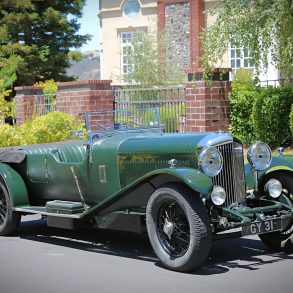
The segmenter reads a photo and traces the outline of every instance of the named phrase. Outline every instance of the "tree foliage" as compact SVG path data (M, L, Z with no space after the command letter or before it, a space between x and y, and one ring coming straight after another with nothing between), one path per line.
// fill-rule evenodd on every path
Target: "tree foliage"
M43 94L48 95L56 94L58 90L58 86L57 85L53 79L51 79L49 80L41 81L36 83L34 86L39 86L43 88Z
M146 87L182 84L185 79L183 68L179 63L168 55L171 47L170 42L166 36L162 33L154 34L140 34L138 33L134 39L126 52L126 56L128 67L128 74L124 74L122 81L132 86L136 85L140 87Z
M0 122L3 122L3 118L12 115L13 105L12 103L6 100L8 98L12 91L10 88L16 79L16 73L15 73L17 65L17 57L12 55L8 59L4 60L0 60Z
M8 60L12 54L17 60L17 78L16 85L32 85L38 81L52 78L59 81L65 81L69 79L66 75L66 70L70 65L70 49L81 47L83 43L90 39L90 35L81 35L77 33L80 26L78 19L82 14L82 9L86 0L73 0L67 1L53 0L49 1L41 0L0 0L0 60Z
M293 72L293 0L220 0L214 8L208 11L208 14L216 15L216 22L205 30L203 37L203 44L204 50L203 65L205 72L214 67L227 51L228 46L232 44L238 47L248 48L253 54L253 61L257 74L262 68L265 69L268 65L268 60L271 59L274 66L279 69L285 77L291 77Z

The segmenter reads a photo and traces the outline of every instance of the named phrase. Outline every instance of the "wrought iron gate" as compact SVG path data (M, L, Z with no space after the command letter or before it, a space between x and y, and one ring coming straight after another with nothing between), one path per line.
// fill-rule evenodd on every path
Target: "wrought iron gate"
M114 105L115 109L127 110L128 109L134 109L155 108L153 107L159 108L161 119L164 126L164 131L169 133L176 132L185 132L185 123L186 111L185 107L186 101L186 91L185 87L161 87L159 88L151 88L129 89L113 89L114 101Z

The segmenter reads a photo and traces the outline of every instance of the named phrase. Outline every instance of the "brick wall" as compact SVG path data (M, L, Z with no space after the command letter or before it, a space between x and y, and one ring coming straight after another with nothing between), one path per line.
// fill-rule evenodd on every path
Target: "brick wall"
M16 87L15 89L16 95L16 120L17 124L21 124L25 122L27 120L31 119L36 112L36 106L35 95L39 95L42 94L42 88L40 87L28 86L24 86L20 87Z
M186 132L207 132L220 130L227 131L230 123L230 116L231 110L227 95L230 89L230 81L214 81L208 84L203 81L195 81L186 83Z
M58 91L56 97L56 110L69 113L79 119L84 119L79 115L86 111L113 110L113 95L111 87L111 80L88 80L86 81L75 81L71 82L57 83L58 87ZM18 125L23 123L27 120L31 119L36 112L36 104L35 95L39 95L42 94L42 87L24 86L24 87L15 87L16 97L16 121Z
M87 81L78 81L70 82L58 83L58 90L57 94L56 101L57 110L69 113L77 118L81 118L80 115L87 111L113 110L113 95L111 87L111 80L89 80Z
M194 81L186 83L186 132L206 132L220 130L228 130L230 119L230 105L227 96L230 86L230 81L213 81L207 85L204 81ZM83 119L82 114L86 111L113 110L114 99L110 80L103 81L97 80L90 80L88 81L76 81L72 82L58 83L58 91L56 99L56 108L60 111L69 113L79 119ZM43 90L39 87L15 87L16 95L17 124L21 124L32 117L35 112L35 95L41 94ZM112 122L112 116L103 115L103 122ZM100 118L91 117L95 120L100 123Z

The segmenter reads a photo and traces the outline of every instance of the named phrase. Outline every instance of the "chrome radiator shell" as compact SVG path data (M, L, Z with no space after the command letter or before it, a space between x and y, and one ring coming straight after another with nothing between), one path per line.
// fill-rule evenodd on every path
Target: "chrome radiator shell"
M227 207L235 203L240 203L244 201L246 193L245 176L243 154L243 148L241 144L236 142L229 142L214 146L221 152L223 158L223 167L220 173L216 176L212 178L213 184L218 185L222 187L226 190L227 197L225 203L221 206Z

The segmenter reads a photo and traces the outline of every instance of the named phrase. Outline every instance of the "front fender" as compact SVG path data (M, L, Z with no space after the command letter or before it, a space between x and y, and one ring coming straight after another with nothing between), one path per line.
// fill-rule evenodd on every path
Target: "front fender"
M146 206L151 195L158 186L162 184L174 181L183 182L193 190L200 194L207 194L211 191L213 184L211 179L196 169L188 168L165 168L152 171L143 176L117 193L107 198L103 201L92 207L83 214L82 218L90 217L94 215L97 215L102 212L103 214L128 208L132 206Z
M8 165L3 163L0 163L0 175L4 182L8 190L8 192L11 198L12 204L14 208L17 207L29 204L29 200L26 187L24 182L21 176L12 168Z
M159 169L151 172L146 175L150 177L158 175L162 175L164 174L173 176L177 178L188 186L195 191L202 194L206 194L210 193L211 189L212 189L213 185L211 178L207 176L203 173L196 169L190 168L166 168L162 169Z
M280 171L284 170L285 171L289 171L293 172L293 156L287 156L283 155L285 156L276 156L272 157L272 160L270 165L266 170L259 172L259 178L271 172L276 171ZM250 164L248 163L245 165L246 183L248 189L252 189L254 186L254 179L251 170Z

